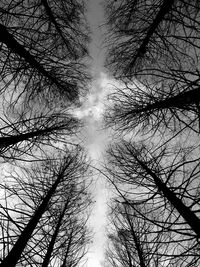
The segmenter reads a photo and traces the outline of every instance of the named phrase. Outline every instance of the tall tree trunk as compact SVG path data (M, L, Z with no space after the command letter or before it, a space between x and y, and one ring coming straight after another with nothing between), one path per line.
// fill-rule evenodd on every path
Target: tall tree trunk
M65 37L64 37L62 32L60 28L58 23L57 22L55 17L47 1L48 0L41 0L42 5L43 5L50 20L54 25L57 31L62 39L68 50L72 55L73 52L69 44L69 41L68 43Z
M64 207L62 212L59 217L55 230L53 234L49 245L43 262L42 265L42 267L48 267L50 261L51 255L53 251L54 245L59 232L60 227L62 224L62 220L68 207L68 205L69 201L68 200Z
M131 254L128 247L127 242L125 237L124 239L125 247L128 258L128 263L129 267L133 267L132 262Z
M22 58L28 63L29 63L31 67L35 69L41 74L48 79L51 83L56 85L57 87L66 91L66 83L64 87L55 77L54 77L47 71L44 68L35 58L30 52L26 50L24 46L22 45L16 40L15 39L12 34L10 34L8 30L4 25L0 24L0 31L1 33L0 38L0 42L4 43L11 51L18 55ZM68 83L68 85L72 86L72 84Z
M145 37L142 42L139 48L138 49L137 53L134 57L130 65L130 67L133 67L136 62L137 59L142 55L142 56L146 53L146 49L149 42L152 36L155 32L157 28L164 18L164 17L170 10L171 9L174 2L174 0L164 0L162 5L154 20L153 21L148 30Z
M147 104L144 108L139 108L135 110L134 109L129 112L130 113L141 114L139 113L150 112L156 110L160 110L165 109L174 108L186 110L189 105L195 104L195 105L199 104L200 100L200 90L198 87L197 89L193 89L193 90L181 93L175 96L169 97L163 100L157 101L151 104Z
M33 216L28 223L24 229L16 242L11 250L7 256L2 262L0 265L0 267L15 267L20 258L22 253L34 230L46 209L48 205L49 201L55 192L57 187L61 181L64 175L60 174L59 174L56 180L50 189L40 205L35 212Z
M185 220L187 223L196 234L199 239L200 237L200 219L196 216L194 212L190 210L190 208L185 205L179 198L177 198L176 194L172 192L160 178L148 167L145 163L138 159L138 157L134 155L134 157L136 160L140 165L153 179L159 191L163 193L164 196L176 209Z
M24 133L17 135L2 137L0 137L0 149L5 148L9 147L8 146L17 144L17 143L31 139L35 137L46 135L56 130L63 128L64 125L59 125L61 126L57 126L39 130L34 131L26 133Z
M65 267L67 262L68 254L71 246L72 240L73 228L70 233L69 240L68 239L68 244L64 259L62 264L61 267Z
M140 242L138 238L135 233L133 226L126 210L126 214L128 222L131 228L131 231L133 238L136 248L137 253L139 258L140 263L140 267L147 267L145 263L145 262L142 249L140 243Z

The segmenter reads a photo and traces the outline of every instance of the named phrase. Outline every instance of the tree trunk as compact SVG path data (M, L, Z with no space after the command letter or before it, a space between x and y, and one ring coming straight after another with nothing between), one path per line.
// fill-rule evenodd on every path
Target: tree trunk
M62 39L68 50L68 52L69 50L71 54L73 53L72 49L71 49L69 44L66 39L63 35L63 34L57 22L55 17L54 16L50 7L47 1L48 0L41 0L42 5L43 5L50 20L54 25L57 31Z
M164 182L162 182L160 178L143 162L136 157L138 156L133 156L140 165L153 179L159 191L163 193L164 197L168 198L167 199L176 209L185 220L191 228L196 234L199 239L200 237L200 219L196 216L194 212L193 212L178 198L177 197L166 185Z
M72 241L73 228L70 233L69 240L66 253L65 252L65 256L62 264L61 267L65 267L67 262L67 259L70 248Z
M8 146L17 144L17 143L31 139L35 137L41 136L54 131L54 130L58 130L58 129L63 127L61 126L56 127L55 125L55 127L43 129L41 130L37 130L32 132L24 133L17 135L10 136L6 137L0 137L0 149L3 148L7 148Z
M140 108L137 110L133 110L133 113L140 114L140 113L149 112L156 110L159 110L171 108L176 108L186 110L188 105L195 104L199 104L200 100L200 90L198 87L197 89L193 89L193 90L181 93L175 96L170 97L160 101L155 101L155 102L151 104L147 104L146 107L142 108Z
M15 267L20 258L23 251L33 232L39 221L46 209L49 202L49 201L55 192L58 185L61 181L63 177L62 175L58 175L57 179L56 180L50 189L40 205L35 212L33 216L22 232L18 239L11 250L7 256L2 262L0 265L0 267Z
M137 236L136 235L132 224L128 215L127 211L126 210L126 214L128 222L131 228L131 231L133 238L136 248L140 263L140 267L147 267L145 263L144 257L143 256L143 252L139 241Z
M42 267L48 267L50 260L51 256L54 246L55 242L59 232L60 227L62 223L62 220L68 207L68 200L67 203L66 203L62 212L59 217L55 230L51 239L50 243L48 247L47 252L45 256L44 260L42 264Z
M138 49L137 53L134 57L130 65L130 67L133 67L136 62L137 59L142 55L142 56L146 53L146 49L149 42L152 36L155 32L157 28L164 18L164 17L170 10L171 9L174 2L174 0L164 0L162 5L160 9L152 23L149 28L144 39L143 39L142 43Z
M28 63L29 63L31 67L35 69L41 74L48 79L51 83L56 85L57 87L63 89L65 92L66 90L66 86L67 84L64 86L56 79L49 73L45 70L43 66L36 60L34 56L30 54L30 52L26 50L24 46L19 43L18 42L13 36L14 35L10 34L8 30L4 25L0 24L0 31L1 33L0 38L0 42L4 43L11 51L18 55L22 58ZM68 86L72 86L73 85L68 83Z

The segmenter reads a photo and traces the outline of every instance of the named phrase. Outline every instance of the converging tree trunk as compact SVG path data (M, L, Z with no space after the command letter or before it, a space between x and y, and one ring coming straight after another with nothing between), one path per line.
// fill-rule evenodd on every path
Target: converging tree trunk
M63 170L58 176L56 180L50 189L33 215L33 216L28 223L20 235L18 239L9 253L0 265L2 267L8 267L8 266L12 267L16 266L16 265L19 260L22 253L38 223L45 211L51 198L55 192L57 188L57 187L62 180L63 178Z
M33 217L27 225L21 234L19 238L15 244L14 245L12 249L7 256L0 265L0 266L4 267L9 266L13 267L16 266L17 262L18 262L23 251L35 228L41 217L45 211L47 207L49 201L55 191L58 184L58 182L56 182L52 187L52 188L42 202L38 209L33 216Z
M147 47L150 40L152 36L155 32L157 28L164 18L166 14L170 12L170 8L171 9L174 2L174 0L164 0L155 18L152 23L149 27L147 33L146 31L146 35L142 41L142 42L137 50L137 52L135 56L133 58L131 63L129 67L131 70L134 65L135 65L138 58L144 56L144 54L148 51Z
M149 175L153 178L158 189L163 195L177 210L185 220L191 228L196 234L199 239L200 237L200 220L190 209L190 208L185 205L180 199L176 197L176 194L171 191L166 185L164 182L162 182L160 178L142 161L135 155L134 156L135 160L137 161L146 172Z
M51 260L51 255L53 251L54 246L56 241L57 235L58 237L59 230L62 224L63 217L65 216L65 213L68 207L68 202L67 202L64 207L63 210L60 215L58 219L58 220L55 230L53 234L45 255L44 260L42 264L42 267L47 267L49 266L50 258Z

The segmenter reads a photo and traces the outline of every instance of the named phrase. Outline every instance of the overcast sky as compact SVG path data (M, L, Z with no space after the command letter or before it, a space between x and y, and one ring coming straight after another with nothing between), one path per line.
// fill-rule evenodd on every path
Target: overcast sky
M103 129L102 118L104 110L105 98L109 91L109 80L103 67L104 53L102 46L102 37L104 29L101 25L103 24L103 11L99 0L90 0L88 3L88 11L87 16L91 31L92 31L92 41L89 48L92 59L91 69L93 77L93 82L86 100L83 100L82 107L76 110L76 115L84 121L84 127L82 131L82 137L86 148L90 156L95 167L100 168L102 162L104 158L104 153L110 137L108 130ZM106 219L107 203L109 196L106 186L105 180L100 173L94 172L94 182L91 189L95 202L89 223L89 224L93 231L94 235L90 249L90 250L87 256L88 258L87 267L101 267L100 263L104 257L104 251L106 240L106 229L107 221Z
M77 116L84 121L84 127L82 130L82 138L86 149L92 160L93 164L96 168L100 168L105 158L105 152L108 145L113 138L111 133L111 129L105 129L102 119L103 114L105 110L105 105L109 103L106 101L108 94L112 92L115 86L119 87L124 86L119 84L120 83L108 76L104 67L103 67L105 55L105 51L103 48L103 35L106 29L102 26L105 22L103 9L101 4L102 0L88 0L88 11L87 16L89 25L92 33L91 38L92 40L89 49L91 58L92 56L91 68L93 80L87 99L83 99L81 107L75 111ZM88 258L87 267L100 267L103 260L106 246L106 229L108 222L106 214L108 210L108 203L111 196L106 179L100 173L96 172L94 175L94 182L91 189L95 202L90 219L89 224L93 231L94 235L89 253L87 255Z
M84 122L84 126L81 133L81 137L83 141L83 144L87 151L92 161L92 165L97 168L101 168L101 166L104 160L106 148L110 140L110 135L108 129L104 129L102 120L102 116L104 111L104 105L106 96L108 92L108 79L105 74L101 73L101 75L94 81L90 92L86 100L81 107L75 111L77 117L81 118ZM92 195L95 202L89 222L89 225L93 231L94 235L90 249L90 251L87 256L88 258L88 267L101 267L100 263L104 257L104 252L106 237L106 226L107 222L106 219L107 203L109 199L109 194L106 186L106 182L104 178L98 171L94 170L93 181L91 188Z

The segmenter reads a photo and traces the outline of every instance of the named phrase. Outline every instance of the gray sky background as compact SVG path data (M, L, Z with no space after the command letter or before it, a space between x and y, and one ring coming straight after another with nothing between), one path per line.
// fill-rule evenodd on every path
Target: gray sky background
M75 110L76 116L84 121L84 127L81 134L83 139L84 144L90 156L94 166L101 169L101 165L105 158L105 151L108 144L113 138L109 129L104 129L102 118L107 102L107 95L112 92L115 86L119 87L123 86L116 81L108 76L103 66L105 55L105 51L103 48L103 35L106 29L102 26L105 22L103 9L101 4L102 0L88 0L88 10L87 17L91 32L91 43L89 48L90 56L92 57L91 68L93 77L93 81L91 85L90 91L86 99L83 99L81 108ZM108 206L107 205L111 196L106 179L100 174L96 172L94 175L94 182L91 189L95 202L89 222L89 225L93 231L94 235L87 258L88 258L87 267L100 267L103 260L106 246L106 228L108 224L106 214L108 210Z
M105 158L105 152L108 145L113 138L112 134L110 129L105 129L103 124L102 117L105 110L105 107L108 103L107 98L108 94L112 92L115 86L121 87L120 83L109 77L103 66L105 55L105 51L103 48L103 35L105 31L103 25L105 22L103 9L101 4L102 0L88 0L88 10L87 17L91 32L91 41L89 49L90 55L92 57L91 68L93 79L90 90L86 99L84 98L82 102L82 106L74 111L77 117L83 120L84 124L81 135L86 149L91 158L93 164L96 168L100 168ZM87 258L87 267L100 267L103 260L106 246L106 229L108 222L106 214L108 210L108 203L111 196L106 179L96 171L94 174L94 182L91 188L91 191L95 202L89 222L89 225L93 231L94 235Z
M102 45L103 33L104 31L102 25L104 20L102 7L101 6L101 0L88 0L88 10L87 17L91 32L91 38L92 40L89 48L90 54L92 58L91 67L93 77L93 81L87 99L83 101L82 107L75 111L76 115L83 120L85 126L82 133L84 143L93 163L93 165L99 168L104 157L105 149L109 141L109 135L108 130L103 130L102 117L104 110L105 99L109 91L108 86L109 79L106 75L103 67L104 53ZM109 198L105 180L102 176L96 172L94 172L94 182L91 189L95 202L89 222L89 226L92 228L94 235L87 258L88 258L87 267L101 267L100 263L104 257L104 251L106 240L106 226L107 222L106 218L107 206L107 202Z

